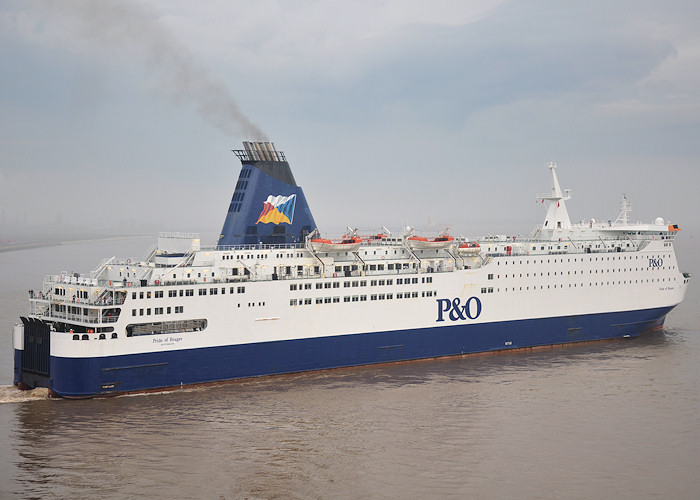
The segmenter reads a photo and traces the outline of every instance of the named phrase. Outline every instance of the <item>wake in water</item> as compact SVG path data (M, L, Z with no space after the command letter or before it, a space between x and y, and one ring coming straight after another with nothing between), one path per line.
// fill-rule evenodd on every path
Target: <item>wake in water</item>
M0 388L0 403L10 403L49 399L48 392L48 388L38 388L31 390L21 390L13 385L2 385Z

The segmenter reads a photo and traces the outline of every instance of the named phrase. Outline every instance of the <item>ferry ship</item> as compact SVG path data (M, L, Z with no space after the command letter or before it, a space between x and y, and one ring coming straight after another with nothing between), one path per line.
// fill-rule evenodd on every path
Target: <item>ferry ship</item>
M649 224L629 222L630 205L624 199L620 216L614 221L571 224L566 206L572 192L561 190L554 164L549 165L551 191L536 198L547 205L545 220L527 237L501 235L470 239L443 234L427 237L404 230L400 236L387 231L364 237L354 230L338 240L321 238L301 187L297 185L285 155L270 142L244 142L244 149L234 151L243 164L217 245L203 248L197 234L161 233L155 246L141 259L107 258L88 274L62 273L45 277L41 290L30 293L28 314L13 329L15 384L20 388L48 387L51 395L72 398L107 396L259 376L561 344L633 336L662 327L667 314L682 301L691 277L679 271L673 244L679 227L660 218Z

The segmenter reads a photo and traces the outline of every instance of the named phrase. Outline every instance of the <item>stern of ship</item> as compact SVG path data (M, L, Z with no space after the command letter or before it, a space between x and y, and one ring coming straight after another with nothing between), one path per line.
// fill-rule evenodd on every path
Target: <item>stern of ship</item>
M50 369L50 327L48 323L42 320L34 318L21 317L22 324L15 325L13 332L14 358L14 385L23 390L29 390L39 387L49 387Z

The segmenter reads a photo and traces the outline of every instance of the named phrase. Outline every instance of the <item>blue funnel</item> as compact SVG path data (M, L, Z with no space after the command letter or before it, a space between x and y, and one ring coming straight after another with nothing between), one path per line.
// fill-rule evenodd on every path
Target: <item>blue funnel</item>
M243 142L245 150L233 150L237 157L241 160L242 168L218 242L219 247L231 245L252 244L287 244L304 242L305 238L316 226L302 189L296 184L289 165L283 153L276 150L273 143L265 142Z

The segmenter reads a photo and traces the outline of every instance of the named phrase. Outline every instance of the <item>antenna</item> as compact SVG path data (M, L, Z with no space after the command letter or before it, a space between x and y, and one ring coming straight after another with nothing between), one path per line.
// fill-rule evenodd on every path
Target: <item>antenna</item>
M628 216L631 212L631 203L627 199L625 194L623 192L623 198L620 204L620 213L614 223L614 225L623 225L623 226L628 224Z

